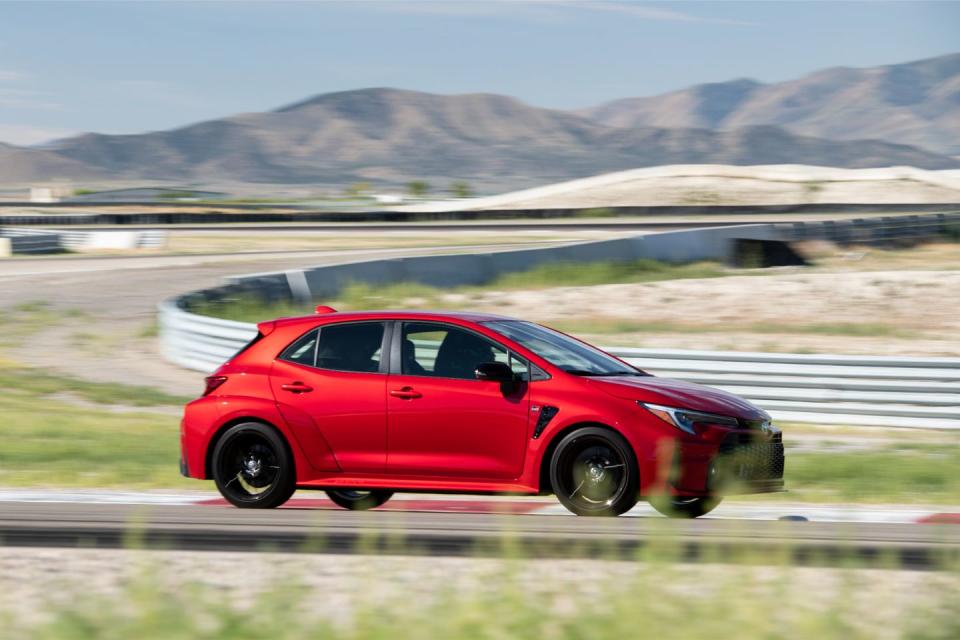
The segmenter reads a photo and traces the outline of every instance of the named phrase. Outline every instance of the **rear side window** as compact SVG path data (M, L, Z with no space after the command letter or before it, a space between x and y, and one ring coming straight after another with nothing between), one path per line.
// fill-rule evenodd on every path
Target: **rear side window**
M284 350L280 355L280 359L304 365L315 366L317 338L320 329L314 329L295 341Z
M328 325L320 329L316 363L317 368L354 372L379 372L384 332L384 323L352 323Z

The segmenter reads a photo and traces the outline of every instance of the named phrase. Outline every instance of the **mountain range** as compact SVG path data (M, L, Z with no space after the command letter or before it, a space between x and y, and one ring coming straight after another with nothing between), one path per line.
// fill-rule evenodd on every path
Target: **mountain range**
M960 53L917 62L867 69L830 69L788 82L766 85L748 80L702 85L656 97L623 99L575 112L535 107L505 96L487 94L445 95L381 88L324 94L269 112L237 115L171 130L130 135L86 134L31 148L0 144L0 183L19 183L61 179L96 181L141 180L204 183L236 182L338 185L361 181L395 185L416 178L442 184L450 180L465 180L484 190L519 187L624 169L673 163L763 164L800 163L854 168L899 165L933 169L960 167L960 109Z
M654 97L625 98L578 112L598 122L616 127L642 126L723 129L734 129L746 126L777 126L799 135L842 140L875 139L915 146L946 155L960 156L960 53L914 62L862 69L840 67L822 70L794 80L773 84L763 84L747 79L700 85Z

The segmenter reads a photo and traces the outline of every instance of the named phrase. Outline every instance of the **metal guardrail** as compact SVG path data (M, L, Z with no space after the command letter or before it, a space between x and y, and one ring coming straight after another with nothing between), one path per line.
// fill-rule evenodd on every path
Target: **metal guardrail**
M126 249L160 249L166 244L168 231L151 229L141 230L119 231L108 230L44 229L10 227L0 227L0 238L7 238L10 242L10 253L15 254L36 254L83 250L87 248Z
M474 284L503 270L520 270L553 260L583 261L645 257L677 262L722 257L735 238L803 239L822 238L841 241L881 243L926 238L960 224L960 213L822 223L801 223L789 225L754 225L664 233L540 249L500 252L494 261L491 254L462 254L368 261L230 278L226 285L180 296L159 305L159 330L164 357L180 366L209 373L256 335L256 325L199 315L188 310L194 303L215 301L239 295L255 295L267 300L314 299L332 295L349 281L382 283L406 280L435 284ZM779 420L819 423L947 429L960 429L960 358L915 358L639 349L613 347L608 351L652 373L725 389L756 402Z
M56 231L32 229L10 228L0 228L0 237L9 239L11 254L40 254L55 253L62 250L60 234Z
M800 422L941 429L960 429L960 358L908 358L645 349L610 347L607 351L652 373L724 389L748 399L763 407L779 420ZM189 369L211 372L256 335L256 325L193 314L178 307L175 302L167 301L158 307L163 351L168 360Z

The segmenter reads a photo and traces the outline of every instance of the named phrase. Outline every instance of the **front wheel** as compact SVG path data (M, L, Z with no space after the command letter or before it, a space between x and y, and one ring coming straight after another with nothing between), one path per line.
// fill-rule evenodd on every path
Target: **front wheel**
M585 427L572 432L564 437L558 444L551 461L550 472L551 485L559 501L570 511L581 516L617 516L630 510L637 503L639 480L638 467L631 447L622 436L608 429L596 427Z
M325 491L327 495L335 504L343 508L351 510L367 510L380 506L389 500L392 496L394 492L387 490L377 490L363 491L343 489Z
M250 422L236 425L227 430L217 442L212 458L212 470L215 482L221 494L232 504L241 508L275 508L286 502L296 490L296 476L292 457L282 437L272 428L262 423Z
M659 512L667 517L679 519L690 519L699 517L712 511L721 503L722 498L718 496L701 497L657 496L650 499L650 504Z

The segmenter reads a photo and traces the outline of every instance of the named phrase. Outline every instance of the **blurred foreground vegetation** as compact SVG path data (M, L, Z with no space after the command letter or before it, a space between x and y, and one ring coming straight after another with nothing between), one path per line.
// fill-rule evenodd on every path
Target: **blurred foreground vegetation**
M416 559L402 565L389 558L364 557L370 568L342 578L336 592L310 586L310 578L300 581L296 571L267 582L262 568L242 584L211 585L182 574L171 579L170 571L147 571L108 597L78 587L50 594L48 606L30 619L0 602L0 622L6 616L5 637L51 640L195 638L214 640L323 638L333 640L404 640L411 639L516 640L655 640L723 638L784 640L901 638L923 640L960 638L960 580L955 572L908 576L909 589L903 589L904 571L803 569L785 566L758 567L672 564L651 554L640 562L580 564L551 561L549 566L531 567L521 560L479 561L485 569L466 576L460 569L447 579L432 571L417 571Z

